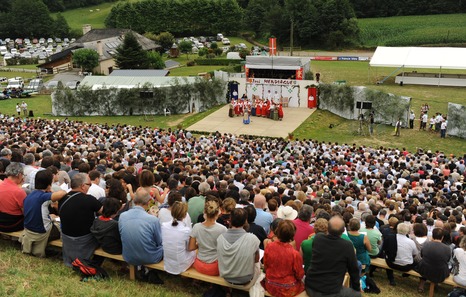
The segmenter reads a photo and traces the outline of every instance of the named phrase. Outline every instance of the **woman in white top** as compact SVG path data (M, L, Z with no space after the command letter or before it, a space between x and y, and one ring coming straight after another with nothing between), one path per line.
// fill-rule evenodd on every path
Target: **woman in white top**
M196 251L187 251L188 244L191 232L191 225L187 225L183 220L187 214L187 204L182 202L177 201L173 204L171 212L173 219L172 221L163 223L161 227L162 231L162 238L164 257L164 270L171 274L177 275L187 270L193 263L196 257Z
M181 193L172 191L169 194L167 201L169 207L167 208L162 208L159 210L158 217L161 225L162 224L166 222L171 222L173 219L171 211L173 206L175 202L182 202L182 197ZM182 220L187 226L191 226L192 224L191 218L190 217L188 213L185 218Z
M454 257L459 263L459 273L456 275L454 275L454 281L458 284L462 286L466 286L466 236L463 236L460 242L459 247L454 250Z
M198 249L198 253L194 264L194 268L201 273L208 275L215 276L219 276L217 248L217 238L228 230L226 227L216 222L220 214L220 202L217 197L208 196L205 203L204 212L205 222L195 224L192 231L188 249L192 251Z

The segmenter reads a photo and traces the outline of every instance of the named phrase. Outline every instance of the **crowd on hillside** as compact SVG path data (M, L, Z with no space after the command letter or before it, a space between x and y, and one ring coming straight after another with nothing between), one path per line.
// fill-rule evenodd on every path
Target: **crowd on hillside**
M257 288L258 283L274 296L294 296L305 290L311 296L328 296L333 293L360 297L375 269L371 265L372 257L384 257L389 266L402 271L416 269L422 276L418 291L423 291L425 281L442 282L457 261L460 269L454 280L466 286L466 246L465 163L466 157L428 151L409 152L403 148L375 148L346 144L313 141L239 137L234 135L215 133L194 138L189 131L118 125L101 125L65 120L25 119L0 115L0 232L24 230L21 240L22 252L41 257L47 256L47 241L61 237L63 260L68 267L76 258L90 259L97 246L112 254L122 254L127 263L138 266L138 279L158 284L164 283L154 271L150 271L142 265L163 261L167 273L179 274L192 266L201 273L219 275L234 286ZM351 276L350 288L341 287L346 271ZM393 271L386 270L390 285L396 285Z

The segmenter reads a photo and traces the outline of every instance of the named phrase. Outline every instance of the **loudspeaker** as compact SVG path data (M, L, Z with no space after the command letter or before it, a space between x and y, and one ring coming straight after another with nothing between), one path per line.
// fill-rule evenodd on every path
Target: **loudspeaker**
M367 102L369 101L363 102L357 101L356 104L357 109L372 109L372 102Z

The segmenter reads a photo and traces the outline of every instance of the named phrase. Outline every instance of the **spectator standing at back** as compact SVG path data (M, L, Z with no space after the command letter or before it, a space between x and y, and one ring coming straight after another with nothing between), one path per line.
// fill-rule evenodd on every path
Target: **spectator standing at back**
M319 232L315 237L313 244L312 257L309 270L307 272L305 282L306 291L309 296L317 297L332 296L358 297L361 296L360 287L360 279L357 261L353 246L351 242L340 238L345 229L345 222L339 217L335 216L329 220L328 235ZM350 276L350 288L343 287L343 280L347 271Z
M158 278L157 274L153 272L149 275L149 271L142 265L148 264L159 263L163 258L163 252L161 228L158 218L147 213L148 206L151 199L149 192L143 188L139 188L135 193L134 206L129 210L121 214L118 222L123 248L122 254L125 261L132 265L137 265L140 272L141 280L145 281L148 280L154 283L164 283ZM154 279L147 279L152 276Z
M90 230L95 218L95 213L100 213L102 209L101 203L92 196L86 194L91 184L88 174L78 173L71 180L71 190L64 198L59 201L59 213L61 222L63 247L62 252L65 265L71 267L71 263L77 258L86 259L90 259L98 246L98 242L92 234Z
M0 185L0 231L5 232L21 231L24 227L24 221L23 208L24 200L26 197L26 192L21 187L24 180L23 168L21 164L16 162L11 162L6 169L5 174L7 177Z
M36 174L35 180L36 190L32 191L24 200L24 214L25 218L24 225L24 231L21 238L22 248L22 253L31 254L38 257L45 257L46 255L45 250L48 242L60 238L60 231L53 223L52 215L50 215L48 207L53 203L61 199L66 195L66 191L61 190L53 193L51 191L52 184L54 176L50 170L42 170Z
M28 110L28 106L26 102L24 101L22 101L21 106L21 110L23 111L23 115L26 117L28 116L27 114ZM21 88L20 91L21 93Z
M414 127L415 114L413 110L411 110L410 115L409 121L409 125L410 129L413 129Z

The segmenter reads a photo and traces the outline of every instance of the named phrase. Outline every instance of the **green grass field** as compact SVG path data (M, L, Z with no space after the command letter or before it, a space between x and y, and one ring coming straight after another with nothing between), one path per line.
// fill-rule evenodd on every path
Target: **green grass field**
M466 14L451 14L447 15L409 16L378 18L359 19L358 23L361 33L361 42L363 47L373 48L384 45L389 46L405 46L428 45L436 45L443 46L447 44L464 46L466 43Z

